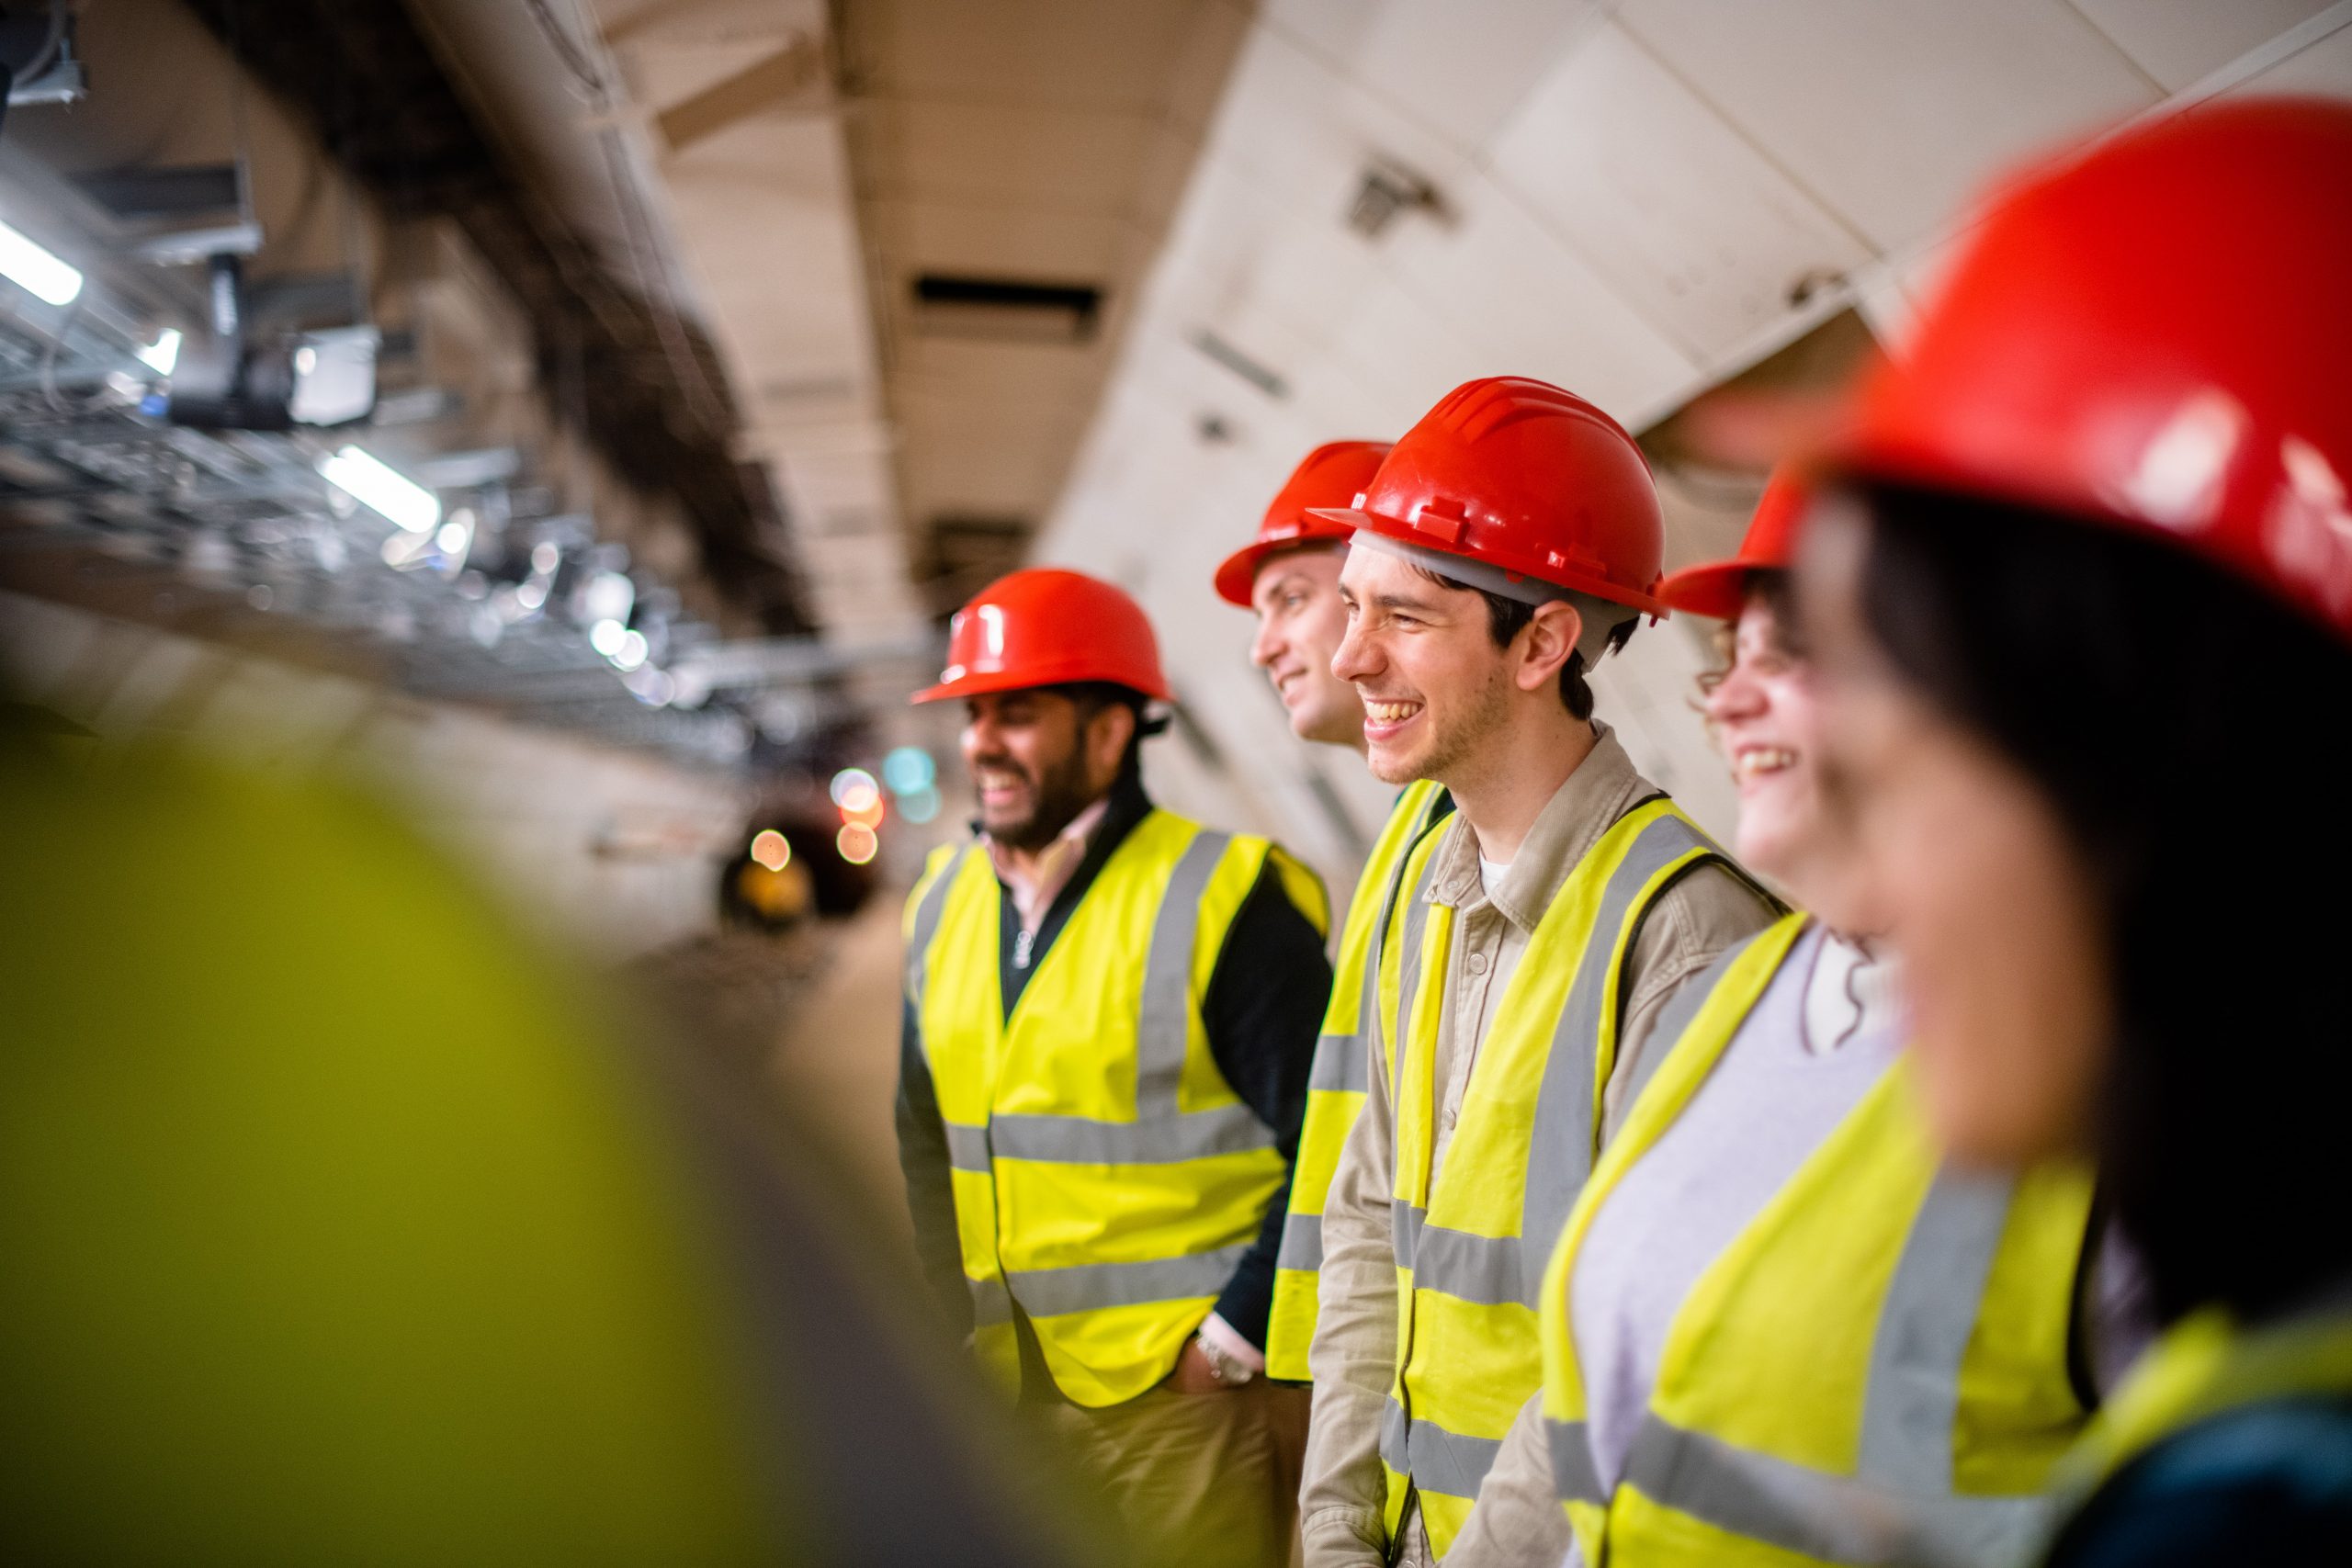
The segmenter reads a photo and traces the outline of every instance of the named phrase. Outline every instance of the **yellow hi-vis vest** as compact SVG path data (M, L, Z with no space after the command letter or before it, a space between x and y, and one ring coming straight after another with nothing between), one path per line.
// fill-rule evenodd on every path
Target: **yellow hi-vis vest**
M2048 1528L2052 1470L2086 1421L2068 1371L2068 1335L2089 1224L2092 1183L2081 1168L2051 1164L2018 1177L1963 1172L1942 1162L1923 1116L1909 1060L1900 1058L1701 1276L1671 1322L1648 1409L1614 1487L1603 1487L1592 1463L1567 1295L1579 1247L1599 1207L1688 1105L1781 965L1806 918L1792 915L1750 941L1695 982L1703 998L1611 1140L1566 1225L1544 1281L1544 1410L1558 1490L1589 1565L1792 1568L1802 1564L1991 1564L2016 1562Z
M1442 1168L1432 1183L1435 1053L1454 925L1453 910L1421 898L1441 834L1426 838L1408 866L1413 892L1396 920L1401 953L1391 1092L1396 1128L1392 1230L1398 1283L1397 1363L1380 1441L1389 1537L1396 1540L1410 1494L1417 1494L1432 1550L1442 1557L1457 1536L1514 1417L1542 1384L1537 1311L1543 1263L1592 1166L1604 1090L1615 1060L1627 960L1644 917L1665 888L1701 862L1728 862L1671 802L1660 796L1635 807L1606 831L1572 871L1548 907L1492 1013L1493 1023L1480 1044Z
M2064 1464L2065 1490L2074 1500L2170 1435L2225 1412L2258 1403L2290 1398L2352 1398L2352 1307L2337 1303L2246 1331L2223 1310L2212 1307L2191 1314L2174 1325L2143 1357Z
M1272 1133L1226 1083L1208 1048L1200 1008L1228 929L1272 853L1289 896L1321 930L1327 919L1319 883L1261 838L1224 835L1155 808L1114 850L1006 1015L1000 980L1000 886L987 855L971 843L935 851L908 908L909 987L945 1130L962 1260L975 1304L975 1353L1010 1390L1021 1378L1015 1306L1028 1318L1056 1385L1076 1404L1102 1407L1137 1396L1163 1378L1256 1237L1286 1167Z
M1392 1007L1396 969L1393 948L1377 984L1366 984L1372 955L1386 947L1383 939L1408 852L1451 809L1442 784L1419 780L1402 790L1361 872L1341 933L1328 1010L1315 1055L1274 1281L1265 1350L1269 1376L1303 1382L1309 1380L1308 1353L1317 1317L1318 1273L1322 1258L1321 1216L1340 1155L1365 1100L1369 1055L1378 1038L1384 986Z

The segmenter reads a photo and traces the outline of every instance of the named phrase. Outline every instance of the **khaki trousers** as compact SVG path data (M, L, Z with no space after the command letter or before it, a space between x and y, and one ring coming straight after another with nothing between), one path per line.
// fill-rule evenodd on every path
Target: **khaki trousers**
M1055 1445L1071 1459L1128 1535L1129 1561L1162 1568L1278 1568L1295 1560L1297 1501L1309 1401L1306 1388L1255 1381L1234 1391L1186 1395L1160 1386L1121 1404L1093 1410L1064 1403L1035 1407Z

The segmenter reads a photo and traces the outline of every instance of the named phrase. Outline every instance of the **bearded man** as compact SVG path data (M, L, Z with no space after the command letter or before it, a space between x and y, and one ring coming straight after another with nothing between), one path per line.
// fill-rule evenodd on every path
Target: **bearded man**
M1257 1565L1283 1562L1292 1544L1305 1391L1259 1378L1282 1230L1316 1040L1330 982L1325 894L1314 875L1266 839L1210 829L1151 805L1138 766L1149 704L1170 698L1152 630L1140 607L1116 587L1074 572L1035 569L993 583L955 617L943 679L914 700L964 702L962 749L979 806L971 840L937 850L910 898L899 1128L902 1166L924 1269L979 1360L1090 1473L1132 1536L1122 1561Z

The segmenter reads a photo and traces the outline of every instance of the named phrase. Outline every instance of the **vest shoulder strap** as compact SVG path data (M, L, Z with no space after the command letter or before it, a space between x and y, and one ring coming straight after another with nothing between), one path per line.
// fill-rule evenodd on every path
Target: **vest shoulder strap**
M1800 913L1788 916L1730 948L1670 998L1653 1031L1636 1081L1628 1087L1617 1141L1626 1144L1628 1164L1665 1133L1720 1057L1804 931L1809 918Z
M904 922L905 952L905 993L908 1002L920 1009L929 949L943 917L947 899L966 859L978 846L968 840L964 843L939 847L931 853L924 874L910 895Z
M2221 1309L2206 1308L2181 1320L2147 1352L2097 1420L2068 1468L2072 1490L2082 1492L2172 1433L2230 1409L2274 1399L2307 1395L2352 1397L2352 1300L2341 1300L2258 1330L2244 1331Z
M1777 943L1779 954L1785 954L1785 945L1802 932L1805 916L1790 915L1724 950L1675 992L1662 1007L1633 1067L1621 1101L1630 1114L1644 1092L1689 1031L1702 1008L1716 1000L1727 976L1736 966L1747 970L1758 967L1753 955L1760 943ZM1737 1007L1733 1029L1761 996L1762 983L1742 986L1736 998L1728 993L1721 1000ZM1777 966L1777 954L1770 968L1764 968L1760 979L1765 983Z

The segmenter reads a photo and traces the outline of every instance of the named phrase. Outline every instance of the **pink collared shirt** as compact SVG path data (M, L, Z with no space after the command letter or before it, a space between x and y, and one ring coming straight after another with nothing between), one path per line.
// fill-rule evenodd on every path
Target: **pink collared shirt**
M1027 947L1054 900L1069 884L1084 856L1089 840L1108 809L1107 795L1083 809L1035 859L1030 871L1015 866L1012 854L984 833L980 836L1001 883L1010 891L1021 926L1021 955L1025 960Z

